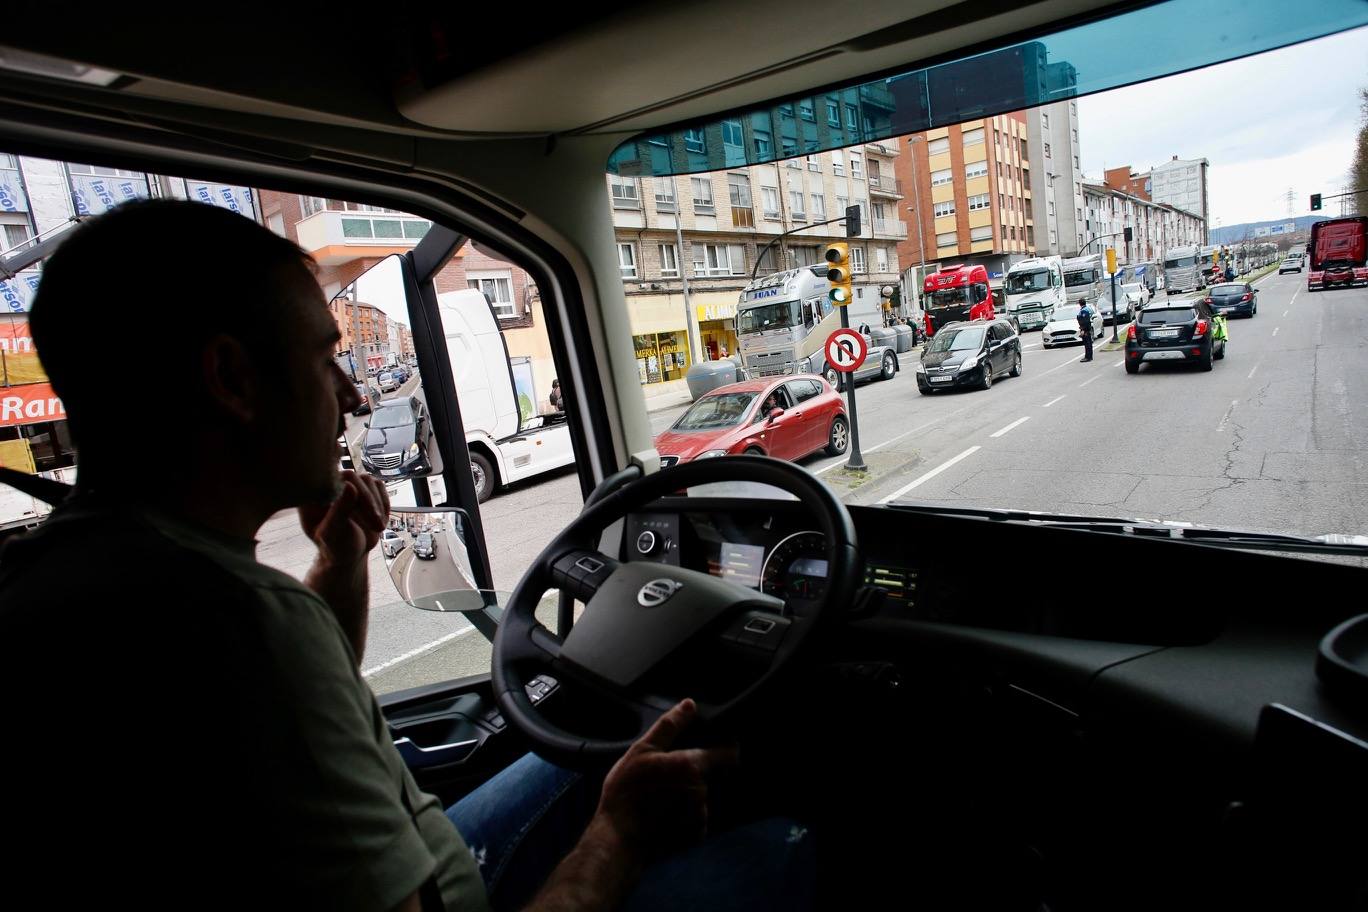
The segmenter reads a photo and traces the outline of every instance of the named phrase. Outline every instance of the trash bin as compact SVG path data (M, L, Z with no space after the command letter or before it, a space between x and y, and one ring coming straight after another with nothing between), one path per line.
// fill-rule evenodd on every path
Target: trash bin
M894 328L897 335L896 344L896 352L901 353L911 351L915 346L914 332L911 326L904 324L897 324Z
M692 399L696 399L712 390L737 382L737 365L729 359L697 362L687 370L686 381Z
M871 328L871 337L873 345L895 348L897 343L897 334L895 330L889 327L880 327Z

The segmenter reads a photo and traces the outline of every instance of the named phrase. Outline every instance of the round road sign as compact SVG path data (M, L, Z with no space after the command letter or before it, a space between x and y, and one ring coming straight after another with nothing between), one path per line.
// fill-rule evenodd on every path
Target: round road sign
M835 331L828 338L825 345L825 354L827 362L838 372L853 372L863 364L868 352L867 344L861 334L850 328L843 328Z

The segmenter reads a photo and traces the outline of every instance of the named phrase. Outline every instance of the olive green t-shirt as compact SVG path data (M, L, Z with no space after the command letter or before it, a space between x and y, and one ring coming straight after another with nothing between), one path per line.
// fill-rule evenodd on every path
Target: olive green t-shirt
M261 669L278 691L279 722L295 734L293 749L269 767L277 781L262 783L262 794L275 803L271 839L288 858L287 869L316 907L334 910L390 910L434 877L448 911L489 909L484 886L473 857L436 798L420 791L394 746L375 696L360 674L351 645L326 602L300 582L255 560L255 542L235 539L161 515L146 515L147 521L166 537L207 557L245 583L259 599L242 610L259 613L268 655L259 658Z

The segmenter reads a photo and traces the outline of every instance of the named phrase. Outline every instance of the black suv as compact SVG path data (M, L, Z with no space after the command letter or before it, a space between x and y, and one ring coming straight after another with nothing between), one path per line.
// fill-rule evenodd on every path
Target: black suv
M1125 347L1125 365L1127 373L1136 374L1142 362L1167 361L1195 362L1204 370L1211 371L1214 360L1224 359L1227 341L1214 339L1217 329L1216 316L1203 299L1180 302L1165 302L1142 309L1136 321L1131 324L1127 332Z
M952 322L940 328L924 350L915 372L920 393L928 395L934 391L969 386L981 389L989 389L994 379L1003 375L1020 376L1022 372L1022 353L1019 337L1012 323L1002 317L990 321Z

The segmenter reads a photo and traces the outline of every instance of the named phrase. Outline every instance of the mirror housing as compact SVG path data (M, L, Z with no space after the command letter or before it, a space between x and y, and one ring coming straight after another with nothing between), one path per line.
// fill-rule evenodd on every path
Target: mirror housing
M479 597L472 567L465 543L470 517L464 510L454 507L392 507L378 546L389 575L404 603L419 609L442 612L483 611L487 601Z
M777 407L770 410L768 414L768 421L773 422L784 414L785 414L785 409Z

